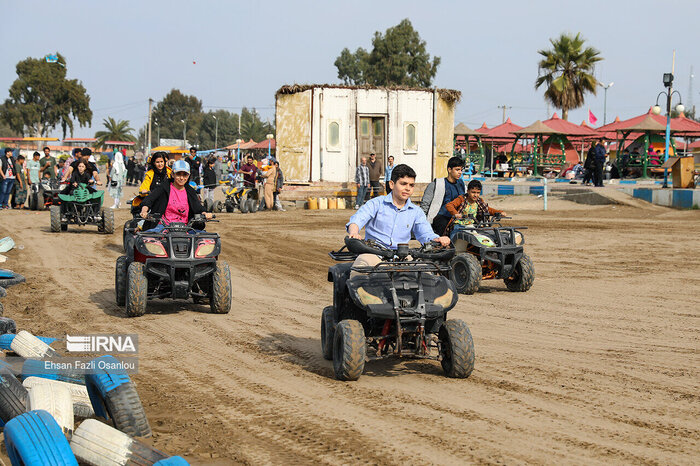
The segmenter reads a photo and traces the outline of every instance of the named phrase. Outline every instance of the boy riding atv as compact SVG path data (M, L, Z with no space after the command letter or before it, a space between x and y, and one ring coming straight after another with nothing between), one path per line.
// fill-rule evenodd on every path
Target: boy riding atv
M366 360L382 358L393 355L440 359L447 376L467 378L473 370L474 358L473 343L467 326L460 320L446 320L447 312L457 303L457 294L452 284L440 274L446 271L436 261L450 260L454 253L446 236L439 237L432 230L422 210L409 199L415 188L415 171L402 163L393 169L390 183L391 193L371 199L354 214L346 226L348 236L345 242L349 252L332 252L330 256L339 261L353 260L352 264L339 264L329 268L328 279L334 283L333 305L324 309L321 324L321 345L324 358L332 359L336 378L343 380L357 380L362 374ZM412 232L423 247L408 249ZM361 241L360 230L365 227L365 240ZM437 355L430 354L437 348Z
M471 294L477 291L482 279L503 279L509 291L526 291L531 287L534 280L534 268L531 260L523 251L524 236L517 230L526 228L502 227L499 222L503 218L507 218L505 212L491 207L481 198L482 184L477 180L472 180L467 187L466 195L461 195L446 205L446 209L453 217L447 228L456 251L456 255L451 261L450 277L460 293Z

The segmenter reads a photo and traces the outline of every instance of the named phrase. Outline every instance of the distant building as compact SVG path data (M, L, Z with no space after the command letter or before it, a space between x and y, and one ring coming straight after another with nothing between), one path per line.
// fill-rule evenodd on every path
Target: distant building
M378 160L385 164L387 155L395 156L395 164L407 163L416 171L418 183L430 182L432 178L446 175L446 164L453 151L454 108L461 95L457 90L390 87L368 87L333 85L291 85L280 88L276 95L276 152L288 183L353 182L359 159L375 152Z

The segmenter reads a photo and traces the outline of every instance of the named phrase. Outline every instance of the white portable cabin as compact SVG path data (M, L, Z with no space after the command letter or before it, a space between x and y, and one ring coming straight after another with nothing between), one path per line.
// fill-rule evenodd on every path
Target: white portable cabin
M384 165L389 155L394 156L395 164L406 163L417 172L417 183L426 183L438 176L445 176L447 161L453 152L454 107L461 94L453 90L327 85L283 86L276 94L276 153L285 174L285 182L298 183L353 182L359 160L373 152Z

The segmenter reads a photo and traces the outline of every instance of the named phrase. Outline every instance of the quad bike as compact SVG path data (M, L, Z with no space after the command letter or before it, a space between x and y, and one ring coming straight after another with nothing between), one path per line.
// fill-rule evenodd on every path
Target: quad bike
M428 243L420 248L410 249L407 244L400 244L396 250L386 248L375 242L346 238L344 247L329 254L335 261L352 261L361 253L377 254L382 260L377 266L355 266L348 262L331 266L328 271L328 280L333 282L333 305L323 309L321 321L321 347L324 358L333 361L334 376L340 380L356 380L362 375L366 361L395 356L440 360L445 374L450 377L465 378L472 373L475 358L473 342L468 326L460 319L447 319L447 314L457 303L458 295L451 281L443 276L449 269L444 263L454 256L454 249L442 248L438 243Z
M229 213L234 212L236 208L242 213L253 213L258 210L259 200L259 193L257 188L248 186L222 186L222 190L226 196L226 198L223 203L222 210L224 209Z
M96 224L99 232L110 234L114 233L114 212L110 209L102 209L104 191L97 191L91 192L86 184L80 182L70 194L58 194L60 205L50 205L50 224L52 232L66 231L69 224L73 224L81 226L92 224Z
M38 183L32 184L29 194L29 206L30 210L43 210L49 206L60 204L58 196L66 185L66 183L61 183L59 179L48 179L44 178Z
M125 254L128 248L127 243L128 241L138 229L140 224L143 220L140 216L141 208L140 203L146 198L150 191L136 193L138 194L128 202L127 200L127 205L129 205L132 218L126 221L123 227L123 247Z
M132 233L132 237L128 240L126 255L121 256L116 260L115 279L116 302L120 306L125 306L127 316L132 317L141 316L146 312L147 300L170 298L185 300L191 298L197 303L209 301L212 313L229 313L231 305L231 285L230 270L227 262L217 260L221 250L219 234L202 231L207 220L203 215L196 215L187 223L171 223L161 232L141 231ZM160 220L156 217L148 217L147 221L152 223Z
M535 275L533 263L529 256L524 253L524 238L521 231L528 227L501 227L500 219L508 218L497 214L486 216L481 220L475 220L473 225L462 227L456 226L450 236L456 253L449 263L450 268L449 277L459 292L468 295L475 293L479 288L481 280L494 279L503 279L509 291L518 291L523 292L529 290L534 281Z

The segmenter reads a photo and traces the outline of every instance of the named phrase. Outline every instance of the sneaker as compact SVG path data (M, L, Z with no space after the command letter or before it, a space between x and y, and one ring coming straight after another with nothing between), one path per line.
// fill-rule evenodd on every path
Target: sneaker
M358 204L357 206L356 204L354 207L354 210L358 210L359 208Z

